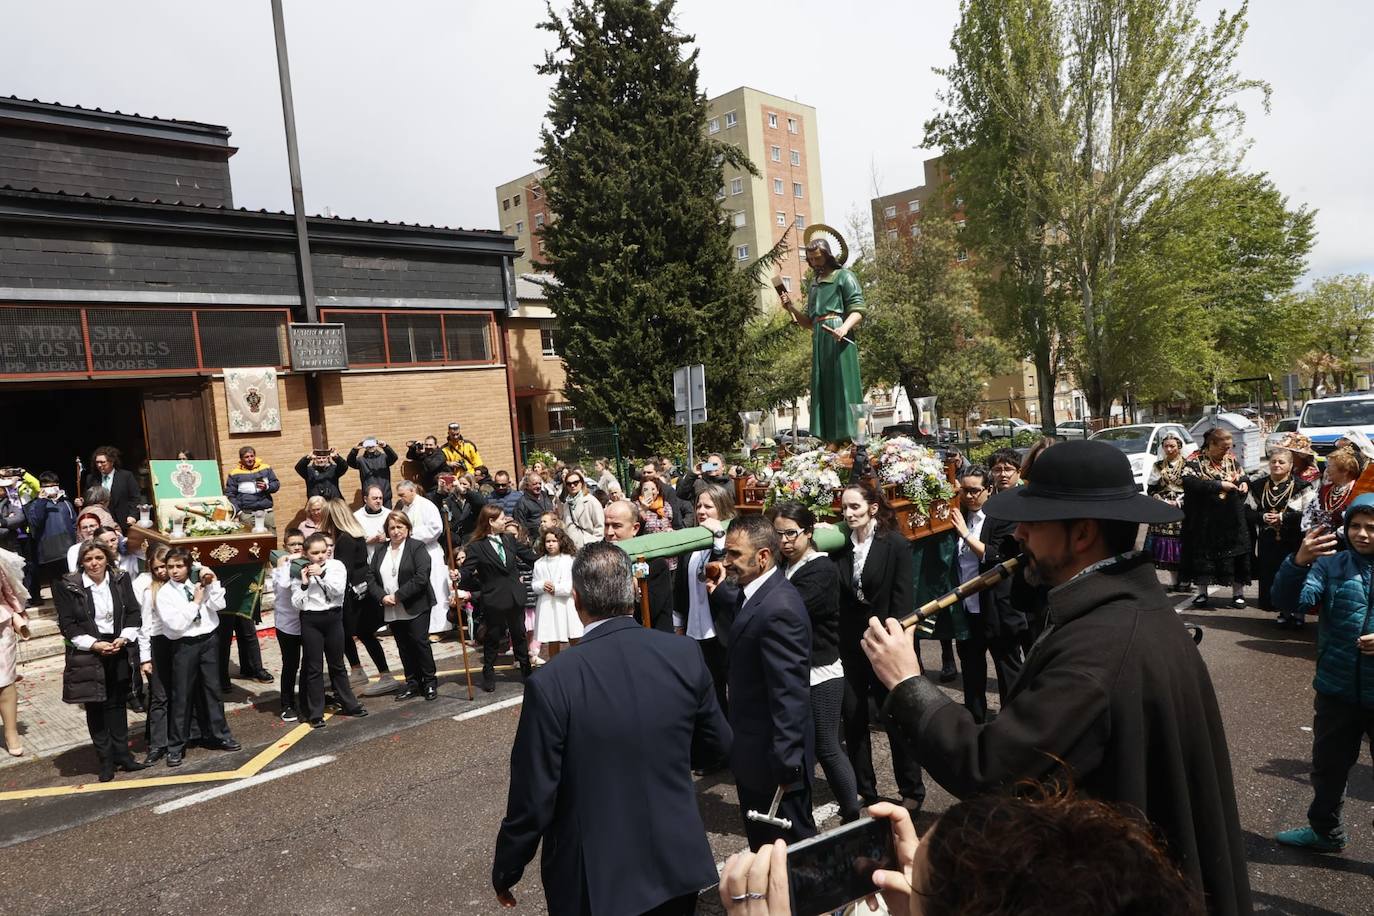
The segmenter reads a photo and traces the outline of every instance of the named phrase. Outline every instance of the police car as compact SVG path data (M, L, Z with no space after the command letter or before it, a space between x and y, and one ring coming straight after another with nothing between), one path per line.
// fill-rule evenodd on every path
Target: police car
M1359 430L1374 438L1374 393L1367 390L1309 400L1300 414L1297 431L1311 439L1314 451L1323 458L1334 449L1336 441L1352 429Z

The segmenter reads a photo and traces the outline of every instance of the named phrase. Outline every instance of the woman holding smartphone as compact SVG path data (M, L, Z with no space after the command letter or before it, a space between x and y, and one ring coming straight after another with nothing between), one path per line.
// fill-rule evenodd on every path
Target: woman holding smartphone
M335 695L343 706L342 714L354 717L367 716L367 710L359 703L350 686L344 652L343 602L348 586L348 573L343 563L329 557L329 538L317 532L305 539L304 548L307 561L293 585L292 604L300 613L303 651L303 679L308 707L306 711L311 728L324 728L324 666L327 661L331 682Z
M142 614L129 577L115 568L115 558L104 545L88 540L77 553L78 570L59 579L54 589L60 631L67 643L63 683L63 702L84 705L88 730L99 759L101 783L111 781L116 769L132 772L146 768L144 764L134 760L128 748L127 702L131 673L125 647L138 639Z

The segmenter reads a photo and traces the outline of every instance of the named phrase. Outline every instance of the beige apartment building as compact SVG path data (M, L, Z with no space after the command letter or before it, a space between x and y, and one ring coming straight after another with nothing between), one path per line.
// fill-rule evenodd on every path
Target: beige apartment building
M516 248L520 253L513 264L516 277L542 270L543 244L540 230L552 217L542 190L541 183L548 170L540 169L496 187L496 194L498 223L504 233L517 239Z

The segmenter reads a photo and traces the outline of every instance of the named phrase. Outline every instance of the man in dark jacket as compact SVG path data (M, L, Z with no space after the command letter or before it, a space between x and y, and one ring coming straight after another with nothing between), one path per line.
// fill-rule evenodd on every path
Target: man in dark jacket
M455 548L466 543L476 528L478 516L486 501L480 490L472 486L469 476L465 475L454 478L441 474L440 492L443 501L439 504Z
M511 517L529 534L531 544L537 542L541 516L552 509L552 501L543 488L541 479L538 475L531 473L525 476L520 497L510 512Z
M320 496L327 500L343 497L338 482L348 470L348 466L344 458L338 455L335 449L331 448L327 450L317 450L300 458L295 466L296 473L306 481L307 497Z
M669 632L673 631L673 618L674 605L672 572L667 559L660 557L648 561L648 575L640 584L647 590L650 612L650 623L652 628ZM636 504L627 500L618 500L608 504L604 511L604 536L606 541L613 542L628 540L639 535L642 527L642 519Z
M391 498L390 468L399 460L397 454L388 443L372 437L361 441L351 449L346 459L348 466L357 470L361 480L361 491L365 494L369 486L375 484L381 488L383 495L383 505L390 508Z
M919 674L911 639L896 621L871 625L862 642L878 676L892 691L884 708L908 742L919 745L925 770L956 797L1008 789L1023 779L1046 780L1071 775L1083 794L1138 810L1159 830L1180 869L1205 895L1211 913L1249 914L1252 906L1229 755L1219 709L1207 669L1158 580L1150 557L1133 551L1139 525L1178 520L1179 510L1140 494L1127 457L1109 444L1090 440L1059 443L1038 456L1030 483L993 496L985 508L988 516L1018 523L1016 538L1023 546L1031 582L1049 585L1048 623L995 721L983 725Z
M425 496L433 502L437 502L437 479L439 474L447 472L446 460L438 445L436 436L428 436L422 441L413 440L407 443L406 459L418 469L419 483Z
M561 653L526 682L523 706L511 756L511 775L507 812L496 841L492 878L498 901L514 907L512 890L543 839L541 876L551 916L694 912L698 891L718 880L691 777L692 758L716 759L730 752L731 732L718 707L709 673L693 641L644 629L634 622L635 590L628 556L610 544L590 543L579 552L572 571L573 598L586 631L575 652Z
M109 512L117 524L126 529L134 523L139 514L138 506L143 502L143 495L137 479L132 472L121 467L119 450L110 446L102 446L94 451L92 458L92 469L86 473L84 487L103 486L109 495Z
M255 448L251 446L242 446L239 451L239 465L227 475L224 489L225 495L238 513L252 513L256 511L271 511L273 507L273 496L280 488L280 482L270 466L257 460ZM269 527L276 527L268 520Z

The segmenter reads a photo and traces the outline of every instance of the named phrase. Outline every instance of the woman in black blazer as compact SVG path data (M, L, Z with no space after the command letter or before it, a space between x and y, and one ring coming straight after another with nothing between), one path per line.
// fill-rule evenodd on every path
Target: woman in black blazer
M345 635L344 651L353 675L353 683L364 686L368 680L355 644L355 639L363 644L381 676L377 684L363 691L363 696L376 696L395 688L384 650L375 634L384 617L380 607L372 602L368 585L368 555L365 530L343 499L331 499L326 502L324 531L334 539L333 558L341 562L347 572L347 590L344 597L343 616Z
M381 607L400 654L406 681L404 689L396 696L397 702L423 694L427 702L437 699L437 678L432 646L428 639L429 613L435 601L430 583L431 562L426 545L410 536L413 524L403 511L391 511L383 526L389 543L378 547L367 569L367 580L371 598Z
M137 641L142 613L129 576L117 569L115 557L106 547L89 540L77 552L78 570L65 576L55 584L54 593L60 631L67 643L63 685L63 702L84 704L88 728L100 762L100 782L110 782L116 768L129 772L144 769L146 765L133 760L128 747L127 701L132 673L124 647Z
M873 483L865 481L847 486L842 495L842 513L851 534L835 556L839 579L839 651L844 667L846 689L843 716L847 750L855 772L859 797L865 806L878 800L869 733L869 698L875 700L880 710L888 693L874 673L860 643L870 616L884 620L912 613L914 597L912 546L895 528L895 516ZM925 790L918 761L890 724L886 722L896 782L901 796L919 806L924 802Z
M781 571L801 595L810 617L812 638L810 703L815 734L816 755L834 795L843 822L855 821L861 814L853 766L841 747L841 720L845 686L844 671L839 652L839 575L835 564L828 555L815 549L812 542L816 520L814 514L800 503L790 501L774 505L766 513L780 541Z
M526 587L519 578L518 558L532 566L538 557L533 550L504 532L504 513L498 505L489 502L481 509L473 536L466 548L460 576L461 587L473 593L482 621L478 631L482 633L483 651L482 689L490 693L495 687L494 667L504 633L509 630L512 646L523 676L528 677L531 668L524 626Z

